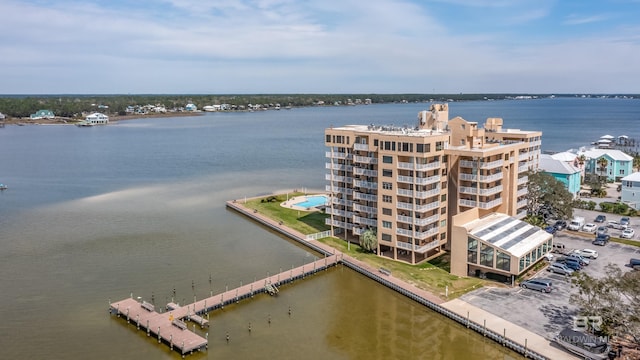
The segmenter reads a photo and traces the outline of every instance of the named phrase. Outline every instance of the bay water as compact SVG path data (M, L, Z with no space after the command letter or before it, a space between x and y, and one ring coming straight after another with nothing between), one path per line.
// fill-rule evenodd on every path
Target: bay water
M184 304L199 299L316 259L309 251L225 208L225 200L293 190L322 191L325 185L324 128L349 124L387 124L415 126L418 111L428 109L429 103L307 108L275 111L232 113L208 113L202 116L130 120L100 127L84 128L52 125L7 126L0 130L0 181L10 186L0 194L0 344L4 358L23 359L174 359L180 356L124 321L108 315L108 303L131 296L154 302L159 307L172 300ZM519 356L344 267L338 267L283 288L278 297L260 296L211 314L211 329L195 331L209 334L209 349L192 358L277 359L471 359L513 359ZM574 99L450 102L450 115L481 123L488 117L504 117L505 127L543 131L543 150L558 151L584 146L606 134L640 138L640 103L634 99Z

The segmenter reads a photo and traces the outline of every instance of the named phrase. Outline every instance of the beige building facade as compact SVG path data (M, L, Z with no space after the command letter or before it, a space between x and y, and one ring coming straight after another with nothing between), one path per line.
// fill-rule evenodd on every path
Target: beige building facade
M378 234L378 255L414 264L438 255L451 246L452 226L450 222L453 216L471 209L478 209L480 217L497 211L519 219L526 215L526 174L529 169L535 169L539 160L541 132L502 129L502 119L489 118L484 128L478 128L477 123L467 121L459 117L449 120L449 104L432 104L430 110L419 112L417 127L350 125L325 130L327 191L331 198L327 211L330 217L327 221L336 236L353 241L370 228Z

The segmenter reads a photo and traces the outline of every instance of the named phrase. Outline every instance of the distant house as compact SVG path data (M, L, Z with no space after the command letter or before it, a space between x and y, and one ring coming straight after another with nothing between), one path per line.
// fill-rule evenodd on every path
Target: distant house
M186 111L197 111L197 106L194 104L190 103L186 105L185 108Z
M35 114L31 114L30 117L32 120L47 119L51 119L55 118L53 111L49 110L38 110Z
M546 173L550 174L556 179L564 184L565 188L576 198L580 190L581 178L581 170L570 162L554 159L553 156L542 154L540 158L539 168Z
M585 168L585 174L594 174L602 176L606 176L609 181L618 181L622 178L632 173L632 168L633 158L627 154L619 150L611 149L589 149L591 150L578 151L577 156L584 155L586 159ZM603 160L606 160L606 166L602 166L605 164Z
M2 113L0 113L0 120L5 120L6 116Z
M624 203L637 210L640 210L640 172L636 172L621 179L621 201Z
M86 115L85 122L86 124L95 125L104 125L108 124L109 120L108 116L104 114L95 112L87 116Z

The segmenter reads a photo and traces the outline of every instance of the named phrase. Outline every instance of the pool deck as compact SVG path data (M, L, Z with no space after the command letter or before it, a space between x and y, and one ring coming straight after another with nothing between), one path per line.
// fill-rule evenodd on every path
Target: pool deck
M280 204L282 207L289 208L294 210L307 211L313 211L320 210L316 207L310 208L302 207L295 204L300 203L307 201L309 197L326 196L326 194L317 193L319 194L313 194L297 196L290 198L286 201Z

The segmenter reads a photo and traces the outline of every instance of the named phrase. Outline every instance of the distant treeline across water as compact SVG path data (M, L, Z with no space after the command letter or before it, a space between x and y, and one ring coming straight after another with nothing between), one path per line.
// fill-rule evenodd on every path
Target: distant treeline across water
M260 104L266 109L281 107L325 106L393 103L442 102L517 99L534 99L550 97L595 97L640 99L640 95L618 94L508 94L503 94L240 94L218 95L190 94L148 94L126 95L121 94L105 95L70 94L48 95L0 95L0 112L9 117L19 118L27 117L41 109L51 110L56 116L70 118L81 117L83 113L98 111L113 115L125 115L127 107L139 105L159 105L170 111L184 108L188 104L194 104L200 109L206 106L229 104L229 109L239 110L248 109L250 104Z

